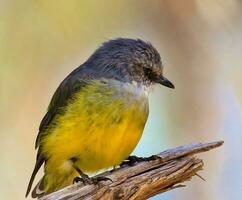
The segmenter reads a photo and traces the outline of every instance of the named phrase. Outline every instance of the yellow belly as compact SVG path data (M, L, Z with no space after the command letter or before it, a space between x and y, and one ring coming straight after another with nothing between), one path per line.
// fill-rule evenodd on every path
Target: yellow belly
M75 157L77 167L84 172L96 172L103 169L118 165L132 153L138 142L142 134L148 115L148 103L146 97L135 98L129 93L124 93L122 99L118 96L113 96L118 92L110 90L105 90L100 94L92 86L76 95L75 100L68 105L64 113L56 118L56 126L49 129L42 142L42 150L48 160L45 166L45 173L49 174L54 173L63 176L68 176L74 173L75 177L77 172L73 172L72 164L70 160Z

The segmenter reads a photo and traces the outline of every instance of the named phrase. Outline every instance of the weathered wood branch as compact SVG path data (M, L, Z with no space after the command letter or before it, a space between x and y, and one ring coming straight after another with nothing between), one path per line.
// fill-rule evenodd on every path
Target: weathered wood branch
M95 185L84 185L80 183L75 184L41 198L41 200L69 200L90 199L94 200L102 198L103 199L137 199L139 200L146 199L155 195L175 188L185 186L179 184L185 181L190 180L192 176L196 175L197 171L201 170L203 166L203 161L200 159L194 156L194 154L204 152L222 145L224 141L216 141L218 142L206 143L204 144L200 143L182 146L165 151L159 154L160 158L152 161L145 162L139 162L132 166L126 165L114 170L108 171L98 175L99 176L105 176L113 181L103 181Z

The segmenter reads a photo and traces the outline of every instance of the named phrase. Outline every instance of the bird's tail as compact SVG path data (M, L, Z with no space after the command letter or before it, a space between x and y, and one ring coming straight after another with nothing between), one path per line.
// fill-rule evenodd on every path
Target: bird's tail
M40 156L38 156L36 162L35 166L30 179L27 189L25 197L27 197L29 193L31 190L32 185L35 177L40 168L44 162L44 159Z
M72 184L75 177L79 175L73 170L72 173L68 174L69 175L65 174L54 173L50 174L51 173L46 173L33 189L32 194L31 193L32 198L39 198L43 196L61 189Z
M45 176L43 176L34 188L31 194L32 198L38 198L42 197L45 193L44 186L44 182Z

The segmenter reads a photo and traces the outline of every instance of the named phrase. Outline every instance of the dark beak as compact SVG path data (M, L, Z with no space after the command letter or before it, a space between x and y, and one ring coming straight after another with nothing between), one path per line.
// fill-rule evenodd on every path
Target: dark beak
M162 76L162 77L157 80L157 83L159 83L164 86L174 89L175 87L173 83L171 82L166 78Z

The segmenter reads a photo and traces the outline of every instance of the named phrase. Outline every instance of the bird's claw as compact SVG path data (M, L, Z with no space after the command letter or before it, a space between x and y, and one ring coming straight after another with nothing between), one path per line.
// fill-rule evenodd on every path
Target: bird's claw
M110 178L103 176L99 176L95 177L91 178L91 179L93 183L93 184L97 184L102 181L109 181L113 182Z
M133 165L136 163L144 161L150 161L158 159L161 159L161 157L157 155L153 155L149 157L143 157L133 156L129 156L127 160L123 161L120 166L126 165L127 164L132 166Z
M90 178L89 176L85 175L81 177L75 177L73 181L73 185L75 183L81 182L85 185L89 185L93 184L95 185L102 181L109 181L114 182L111 179L103 176L93 177Z

